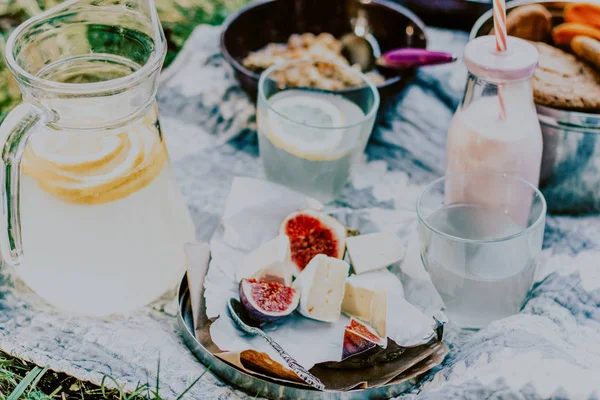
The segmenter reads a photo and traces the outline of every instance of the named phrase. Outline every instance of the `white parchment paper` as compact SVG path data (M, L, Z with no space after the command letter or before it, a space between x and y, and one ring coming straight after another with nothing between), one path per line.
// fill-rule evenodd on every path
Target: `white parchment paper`
M289 214L297 210L310 208L324 211L338 219L341 223L365 233L388 231L396 233L406 234L415 229L415 218L413 212L398 210L393 211L376 209L358 212L347 209L324 209L323 205L314 199L301 195L281 186L263 180L237 177L233 182L221 223L210 243L212 259L205 281L205 295L208 318L220 317L211 327L210 332L213 342L223 351L240 351L251 349L267 353L272 359L286 365L273 349L261 338L246 335L235 326L227 311L227 303L231 297L238 298L238 284L235 280L236 269L244 255L275 237L280 223ZM343 315L337 323L326 323L312 320L295 313L284 320L265 326L265 330L302 365L308 369L320 362L341 360L344 330L350 319ZM432 326L424 326L410 331L421 333L417 337L409 338L402 345L424 344L423 331L433 331Z

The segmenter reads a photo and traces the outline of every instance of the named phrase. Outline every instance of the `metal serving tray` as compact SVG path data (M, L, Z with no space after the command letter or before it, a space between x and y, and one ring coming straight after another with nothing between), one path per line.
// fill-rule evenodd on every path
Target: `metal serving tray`
M179 310L178 321L184 341L193 354L206 366L211 366L211 371L226 382L245 391L253 396L264 397L272 399L306 399L343 400L386 399L400 395L412 387L410 381L370 389L346 391L327 391L323 392L294 385L282 385L274 381L259 378L248 374L234 367L214 356L208 348L210 344L201 342L195 337L187 277L185 275L179 287L178 297L179 301ZM205 316L201 321L208 322L205 313L203 278L202 281L200 312Z

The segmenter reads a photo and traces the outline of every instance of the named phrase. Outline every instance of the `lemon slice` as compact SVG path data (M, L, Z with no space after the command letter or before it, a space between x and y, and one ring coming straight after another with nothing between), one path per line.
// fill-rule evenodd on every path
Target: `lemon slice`
M271 104L271 109L268 113L268 130L267 135L276 146L302 158L316 159L326 157L335 151L342 143L344 132L340 127L344 125L345 119L342 111L332 102L316 97L296 95L277 99Z
M46 179L38 180L39 184L51 192L62 197L77 197L96 196L104 193L116 185L141 163L145 157L143 144L139 135L135 134L125 135L126 143L122 152L109 163L104 164L98 169L87 171L82 174L65 171L60 171L59 177L52 179L47 176Z
M66 201L82 204L101 204L124 198L146 186L161 172L167 160L167 151L158 129L153 124L147 125L129 126L120 135L113 132L109 134L56 133L44 132L45 137L40 136L26 148L23 166L23 172L35 179L42 189Z
M30 149L35 156L60 169L70 171L85 171L108 163L116 157L123 149L125 142L122 138L116 135L105 135L57 132L44 132L43 134L32 138Z

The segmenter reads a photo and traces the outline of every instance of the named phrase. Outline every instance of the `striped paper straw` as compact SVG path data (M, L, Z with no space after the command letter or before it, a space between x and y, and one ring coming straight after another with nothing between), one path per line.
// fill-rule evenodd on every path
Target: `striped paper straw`
M496 42L496 47L499 52L507 50L507 41L506 18L506 11L505 0L493 0L494 29ZM504 86L500 83L498 86L498 98L500 106L500 120L506 120L506 109L504 99Z

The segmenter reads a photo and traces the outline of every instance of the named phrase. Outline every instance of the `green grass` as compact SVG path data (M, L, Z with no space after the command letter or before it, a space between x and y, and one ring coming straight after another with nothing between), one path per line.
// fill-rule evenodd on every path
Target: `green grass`
M9 356L0 352L0 400L49 400L54 399L119 400L161 400L159 379L160 371L160 362L157 367L157 382L139 384L135 390L131 392L124 391L121 386L113 377L105 376L102 381L100 386L87 382L80 381L63 373L57 373ZM208 368L179 395L178 399L183 399L186 393L202 379L204 375L211 368ZM119 388L111 389L107 386Z

